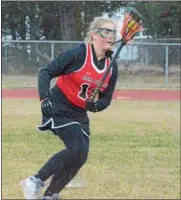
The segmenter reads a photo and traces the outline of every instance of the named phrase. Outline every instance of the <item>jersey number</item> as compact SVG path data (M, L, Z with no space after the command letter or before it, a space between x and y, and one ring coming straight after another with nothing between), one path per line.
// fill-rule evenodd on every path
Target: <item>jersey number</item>
M88 95L87 92L88 94L88 90L90 86L91 85L85 83L80 86L81 87L79 92L78 95L80 98L86 100ZM94 90L96 89L92 89L92 93L94 93Z
M78 95L80 98L86 100L87 96L88 89L90 85L88 84L83 84L79 87L81 87L79 92Z

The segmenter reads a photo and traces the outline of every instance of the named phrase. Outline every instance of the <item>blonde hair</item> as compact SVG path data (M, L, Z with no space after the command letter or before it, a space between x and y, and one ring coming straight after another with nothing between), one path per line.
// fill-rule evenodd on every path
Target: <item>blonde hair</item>
M93 20L88 28L88 30L86 34L86 38L83 40L87 43L91 43L92 41L91 32L99 28L104 24L107 23L111 23L115 25L116 27L116 21L108 17L95 17L94 20Z

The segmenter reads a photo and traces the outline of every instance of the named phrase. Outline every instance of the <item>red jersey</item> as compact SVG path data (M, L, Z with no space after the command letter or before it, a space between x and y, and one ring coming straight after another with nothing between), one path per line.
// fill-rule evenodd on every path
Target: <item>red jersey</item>
M90 97L94 89L95 89L102 78L107 68L110 64L110 58L106 58L105 61L105 67L101 70L98 69L95 65L93 61L93 57L91 44L86 44L86 56L85 61L82 67L78 70L65 75L62 75L58 77L56 84L59 88L64 94L70 102L79 107L84 108L85 108L85 104L86 100ZM111 69L109 73L107 76L101 89L101 91L103 91L107 88L111 75L112 71Z

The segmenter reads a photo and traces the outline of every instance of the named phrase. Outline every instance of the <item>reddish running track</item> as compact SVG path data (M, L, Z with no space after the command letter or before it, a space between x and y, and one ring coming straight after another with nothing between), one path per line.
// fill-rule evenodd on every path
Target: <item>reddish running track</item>
M180 90L175 91L167 90L115 90L113 97L114 99L123 100L162 100L164 101L165 100L180 101ZM36 89L3 89L2 92L2 98L5 99L38 99L38 93Z

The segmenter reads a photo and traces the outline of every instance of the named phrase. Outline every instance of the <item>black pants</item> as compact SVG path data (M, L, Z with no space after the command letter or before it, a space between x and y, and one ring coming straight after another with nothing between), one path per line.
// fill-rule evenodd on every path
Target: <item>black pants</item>
M63 150L57 153L49 159L47 163L41 168L36 176L37 177L41 179L42 181L46 181L49 177L53 175L52 179L44 195L51 195L55 193L59 193L66 185L77 173L86 161L88 157L89 147L89 138L83 133L81 127L77 124L73 124L75 125L71 125L58 129L54 129L53 131L64 143L66 148Z

